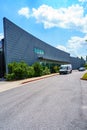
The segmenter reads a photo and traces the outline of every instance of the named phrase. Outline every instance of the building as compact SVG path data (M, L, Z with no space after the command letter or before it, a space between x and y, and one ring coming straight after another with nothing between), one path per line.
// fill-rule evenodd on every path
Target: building
M85 62L86 61L82 58L74 57L70 57L70 62L72 65L73 69L77 69L82 66L84 66Z
M4 56L4 40L3 38L0 42L0 77L4 77L5 69Z
M24 61L29 65L31 65L35 62L37 61L44 65L48 64L50 68L51 63L52 64L54 64L58 65L63 64L72 63L74 67L73 68L75 69L79 67L83 64L84 64L84 60L72 58L69 53L62 51L46 43L35 37L29 33L25 31L16 25L6 18L3 19L4 31L3 52L4 59L4 63L5 67L4 69L7 74L8 72L8 64L15 61L17 62Z

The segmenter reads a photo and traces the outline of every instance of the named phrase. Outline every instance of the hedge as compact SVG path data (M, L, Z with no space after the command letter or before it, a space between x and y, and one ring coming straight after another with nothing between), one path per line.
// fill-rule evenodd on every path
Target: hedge
M28 78L40 76L48 74L50 74L50 70L47 66L43 66L39 63L37 62L35 63L31 66L30 66L24 62L23 61L21 62L13 62L9 64L8 65L8 74L6 74L6 80L10 80L8 81L14 80L18 80Z

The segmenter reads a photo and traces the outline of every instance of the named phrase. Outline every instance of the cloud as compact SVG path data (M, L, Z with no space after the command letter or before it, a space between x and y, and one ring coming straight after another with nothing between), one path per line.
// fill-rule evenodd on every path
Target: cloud
M83 39L79 37L71 37L70 41L69 39L68 41L67 48L70 54L76 56L80 55L78 53L79 49L83 48L82 47Z
M86 43L87 36L86 34L86 36L82 37L84 38L78 37L74 36L76 37L72 37L70 38L72 39L68 40L68 45L67 46L68 50L72 55L82 57L80 56L85 56L86 53L87 55L87 49L86 51L87 45L87 41ZM83 52L83 50L84 50L84 51Z
M85 50L85 49L87 46L87 41L86 43L87 35L82 38L80 37L78 37L74 36L76 37L71 37L70 41L69 39L68 42L67 47L69 52L73 53L75 55L82 55L77 53L82 51L80 50Z
M77 0L80 2L87 2L87 0Z
M57 27L65 28L68 29L66 28L76 29L81 31L85 33L87 33L87 15L84 15L84 11L83 7L77 4L78 5L74 5L67 7L69 8L64 8L54 9L53 7L46 5L42 5L37 9L33 8L32 11L32 16L36 19L37 23L42 23L44 26L44 28L48 28Z
M73 38L72 36L70 40L69 38L67 45L66 46L60 45L59 45L56 47L71 54L71 56L75 56L78 57L76 56L80 57L83 56L84 58L86 53L87 55L86 51L87 51L86 47L87 49L87 40L86 42L87 38L87 36L86 34L83 38L75 36ZM83 51L84 49L84 53Z
M3 33L0 33L0 42L1 40L1 39L5 38L4 37Z
M56 9L50 6L46 5L42 5L38 8L37 9L33 8L32 7L32 12L30 15L30 11L28 7L21 8L18 12L19 15L22 15L26 17L27 19L31 17L35 18L37 23L41 23L43 24L45 29L54 27L58 27L68 29L73 29L78 30L84 33L87 33L87 14L84 14L84 8L81 6L77 4L78 5L74 5L67 7L69 8L62 8ZM78 0L81 1L87 1L85 0Z
M55 47L63 51L67 52L68 51L66 47L62 45L57 45L57 47Z
M25 8L21 8L18 12L19 15L23 15L24 16L28 19L30 16L30 11L28 7L23 7Z

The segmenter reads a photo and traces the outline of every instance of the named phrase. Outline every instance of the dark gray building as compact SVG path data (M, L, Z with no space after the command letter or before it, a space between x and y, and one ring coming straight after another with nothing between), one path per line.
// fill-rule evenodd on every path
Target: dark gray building
M35 37L29 33L25 31L16 25L6 18L3 19L4 31L4 59L5 63L6 73L8 73L8 64L15 61L17 62L24 61L28 64L31 65L35 62L37 61L46 64L61 64L72 63L74 67L73 67L74 69L79 67L82 63L83 65L83 61L80 60L78 63L76 58L76 60L71 57L69 53L62 51L46 43Z
M5 70L5 66L4 53L4 40L3 38L0 42L0 77L4 77Z
M72 57L70 57L70 62L72 65L73 69L77 69L82 66L84 66L85 62L83 58L80 58L76 57L78 58Z

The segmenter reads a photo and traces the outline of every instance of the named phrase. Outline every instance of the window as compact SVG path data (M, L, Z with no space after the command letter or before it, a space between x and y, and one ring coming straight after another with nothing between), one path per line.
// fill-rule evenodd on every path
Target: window
M39 54L44 55L44 51L43 50L38 48L34 48L34 52L37 54Z

